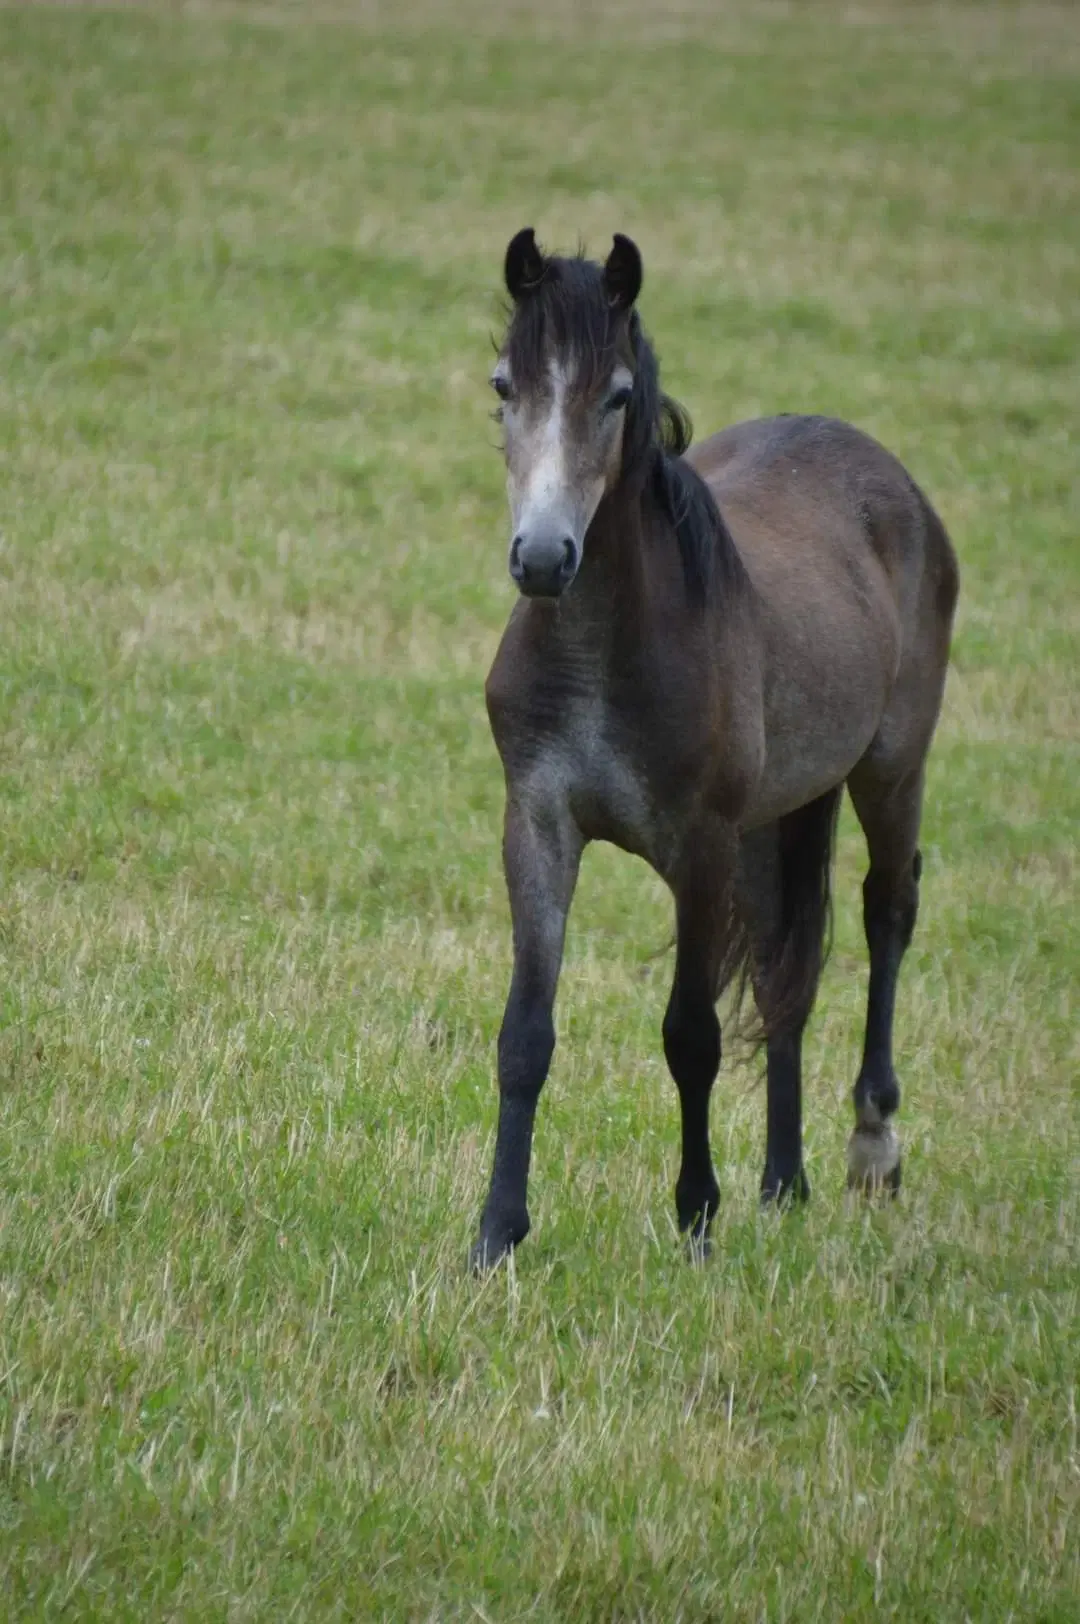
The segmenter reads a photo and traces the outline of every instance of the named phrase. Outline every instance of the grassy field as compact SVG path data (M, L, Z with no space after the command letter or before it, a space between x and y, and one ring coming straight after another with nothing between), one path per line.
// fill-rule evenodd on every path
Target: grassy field
M1070 1621L1080 1613L1080 1050L1078 1044L1080 197L1080 30L1071 4L706 3L301 5L0 8L0 956L0 1613L6 1619L812 1621ZM508 923L499 864L501 778L483 713L481 682L510 604L503 497L486 385L505 240L527 222L553 247L630 230L646 255L644 310L670 385L704 430L759 411L822 409L854 419L899 452L939 506L962 557L962 615L926 809L923 912L902 985L898 1033L907 1183L890 1211L847 1205L841 1186L866 979L857 897L864 856L849 812L842 823L835 947L809 1043L808 1212L786 1221L757 1216L764 1099L755 1068L728 1064L713 1101L723 1206L708 1267L684 1266L672 1230L678 1117L658 1038L671 964L666 896L643 867L606 849L589 852L571 930L554 1073L541 1108L532 1192L534 1233L513 1266L478 1284L464 1270L495 1128L494 1044L508 972Z

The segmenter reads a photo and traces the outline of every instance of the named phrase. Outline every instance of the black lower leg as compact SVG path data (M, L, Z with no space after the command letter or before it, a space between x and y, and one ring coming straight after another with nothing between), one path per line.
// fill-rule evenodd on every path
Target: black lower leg
M698 1253L706 1251L710 1225L719 1203L719 1189L712 1164L709 1137L709 1101L721 1059L721 1033L715 1003L732 925L733 887L737 854L737 833L731 824L718 820L706 822L686 840L686 863L673 884L676 906L676 971L663 1025L664 1052L679 1095L681 1120L681 1163L675 1193L678 1223Z
M864 926L870 957L870 981L862 1063L853 1095L858 1122L871 1125L884 1121L899 1108L900 1092L893 1065L893 1028L897 985L901 963L912 936L917 913L921 856L916 850L907 870L899 875L880 874L872 868L864 883Z
M702 987L696 997L681 986L677 977L663 1027L665 1054L679 1093L681 1113L681 1165L676 1187L676 1209L680 1228L694 1239L704 1240L719 1201L719 1189L711 1161L708 1115L710 1094L721 1060L721 1032L709 991Z
M550 1067L555 1044L553 1014L568 909L574 888L582 843L559 803L549 807L541 818L534 807L524 809L510 796L507 807L504 855L514 934L514 970L498 1043L499 1112L493 1170L472 1260L475 1269L489 1268L525 1238L529 1230L527 1191L534 1121L539 1097Z
M762 1203L805 1200L809 1193L802 1160L802 1104L801 1059L803 1032L812 1009L823 962L829 899L830 872L839 790L832 790L802 808L743 837L741 874L751 930L754 992L767 1040L767 1126L765 1163L761 1183Z
M761 1185L762 1204L789 1199L799 1201L809 1197L809 1189L802 1163L802 1140L801 1055L802 1033L801 1028L796 1034L769 1039L767 1046L767 1126L766 1159Z
M549 1009L529 1006L511 997L499 1036L499 1113L492 1178L473 1255L475 1265L482 1267L496 1261L526 1237L530 1226L527 1204L527 1189L534 1122L539 1096L550 1066L556 1037Z
M901 1184L900 1148L890 1120L900 1105L900 1090L893 1064L893 1026L899 969L912 936L917 913L921 858L918 850L898 872L879 871L872 866L864 884L864 925L870 956L870 981L862 1063L854 1090L856 1125L849 1147L849 1185L870 1189L883 1187L896 1193Z

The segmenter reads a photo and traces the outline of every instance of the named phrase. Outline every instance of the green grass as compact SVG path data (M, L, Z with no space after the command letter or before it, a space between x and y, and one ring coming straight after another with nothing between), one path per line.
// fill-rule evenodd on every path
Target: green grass
M1080 1593L1080 1119L1077 426L1080 403L1080 40L1073 6L994 4L478 4L6 8L0 14L0 1589L6 1619L819 1620L1074 1621ZM530 1239L512 1267L477 1285L463 1271L493 1142L493 1047L508 973L508 925L498 854L502 781L482 710L481 682L509 605L502 487L485 384L505 240L530 221L553 247L631 230L646 255L644 311L672 387L704 430L761 410L833 410L872 430L904 458L941 509L962 556L963 594L948 699L929 779L922 913L898 1016L907 1188L887 1212L844 1203L843 1160L866 980L857 897L864 858L849 814L842 825L835 947L809 1044L809 1210L784 1223L756 1215L764 1107L755 1070L728 1064L713 1103L724 1203L709 1266L684 1267L672 1231L677 1111L657 1036L669 977L669 908L657 881L625 856L591 851L572 922L555 1069L539 1114Z

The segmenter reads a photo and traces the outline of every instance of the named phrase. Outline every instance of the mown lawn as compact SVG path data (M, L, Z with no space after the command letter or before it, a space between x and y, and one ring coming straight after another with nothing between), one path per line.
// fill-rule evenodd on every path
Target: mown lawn
M13 1619L422 1620L1074 1621L1080 1613L1080 1049L1078 1045L1080 198L1080 30L1071 4L614 2L305 5L0 8L0 1615ZM572 924L555 1069L541 1109L532 1193L534 1232L512 1267L479 1284L464 1272L495 1127L494 1044L509 965L500 858L501 777L482 711L481 682L510 602L502 487L486 388L505 240L527 222L553 247L630 230L646 254L644 312L674 391L704 430L754 413L807 408L849 416L901 454L942 511L962 557L963 603L924 828L923 912L903 980L899 1025L906 1191L889 1211L847 1204L842 1171L866 980L857 894L864 860L851 815L842 824L835 946L809 1045L808 1147L813 1204L790 1221L757 1215L764 1104L755 1068L728 1064L713 1104L724 1204L709 1266L687 1268L672 1233L677 1114L657 1035L671 968L667 898L642 866L607 850L590 852Z

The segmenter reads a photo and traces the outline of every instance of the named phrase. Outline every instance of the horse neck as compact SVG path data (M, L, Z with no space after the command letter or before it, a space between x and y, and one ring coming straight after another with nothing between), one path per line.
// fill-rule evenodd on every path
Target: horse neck
M576 579L567 596L567 608L574 599L577 612L600 651L632 650L645 637L647 618L647 588L644 549L649 519L646 494L640 485L624 483L603 497L586 535L581 565Z

